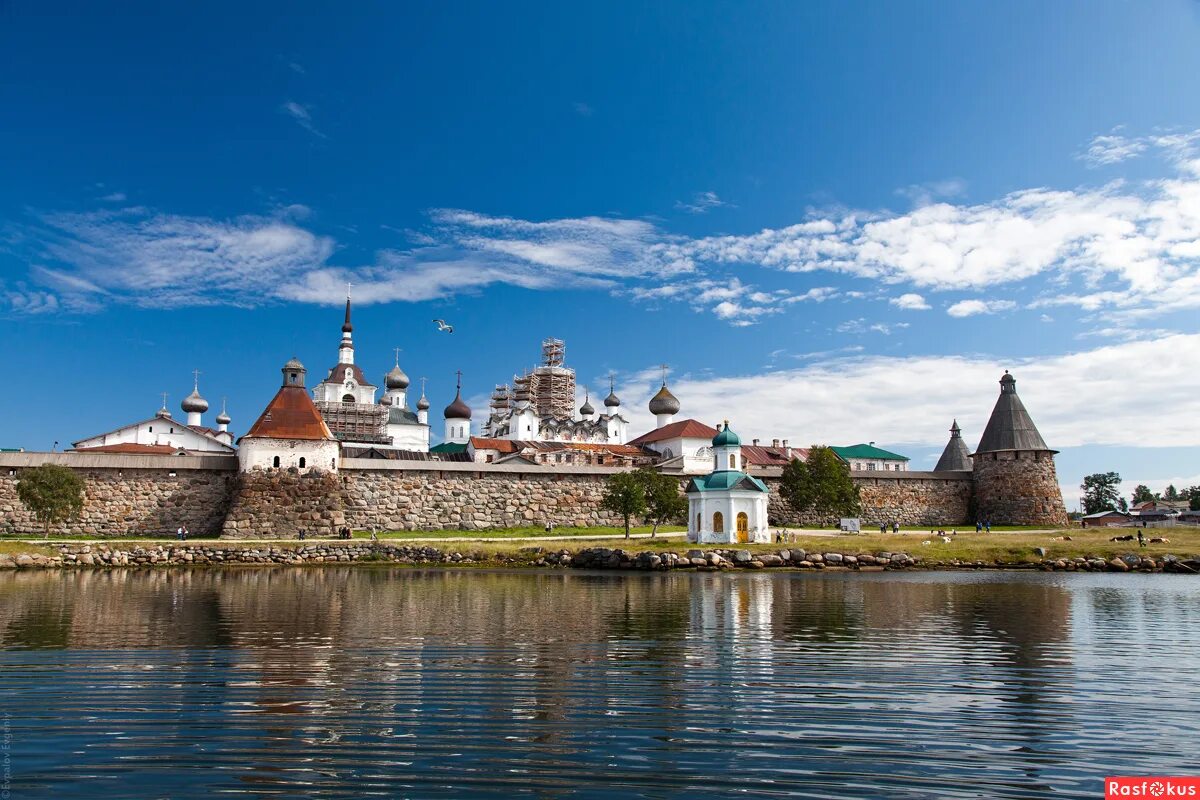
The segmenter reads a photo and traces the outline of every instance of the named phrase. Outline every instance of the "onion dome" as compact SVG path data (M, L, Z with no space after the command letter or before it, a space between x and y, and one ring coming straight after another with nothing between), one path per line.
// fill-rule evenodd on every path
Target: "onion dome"
M385 375L385 385L387 389L407 389L410 384L409 378L397 364Z
M652 414L658 415L662 414L673 415L679 412L680 408L680 404L676 397L668 390L665 381L660 389L649 402L649 409Z
M610 392L603 402L607 408L616 408L620 406L620 400L615 394L615 392L612 378L610 376Z
M741 442L740 437L730 429L728 421L726 420L724 426L712 440L713 447L726 446L740 446Z
M156 417L164 418L168 419L172 417L171 413L165 405L156 412Z
M209 406L208 402L199 394L198 387L194 387L194 391L181 402L181 408L184 412L191 413L202 413L208 410Z
M456 391L455 399L444 409L444 417L447 419L464 419L469 420L471 417L471 408L461 399L461 373L460 371Z
M585 391L585 403L580 407L579 411L582 416L590 416L595 413L595 409L590 403L590 398Z
M215 420L217 424L229 425L232 421L231 417L225 411L221 411L217 416Z
M430 403L423 393L417 402L416 406L419 411L427 411L430 407Z
M394 403L390 395L385 395L380 398L379 404L386 407L390 406Z

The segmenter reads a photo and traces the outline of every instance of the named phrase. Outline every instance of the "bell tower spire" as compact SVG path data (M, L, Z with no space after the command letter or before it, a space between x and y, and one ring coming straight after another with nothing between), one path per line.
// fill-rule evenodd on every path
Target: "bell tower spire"
M341 329L342 333L341 342L339 346L339 364L354 364L354 359L352 333L353 328L351 320L351 292L352 283L347 282L347 289L344 322Z

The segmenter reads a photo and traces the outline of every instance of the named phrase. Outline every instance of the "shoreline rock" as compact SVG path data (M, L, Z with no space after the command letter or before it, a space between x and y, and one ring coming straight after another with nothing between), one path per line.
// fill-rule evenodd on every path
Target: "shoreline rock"
M657 571L681 570L716 571L787 569L799 571L972 570L976 569L1200 574L1200 555L1149 557L1130 552L1107 559L1099 556L1048 557L1026 562L948 560L931 562L904 552L810 553L796 547L763 552L732 548L689 549L683 552L627 551L621 548L589 547L575 551L567 547L551 551L535 546L500 554L446 550L424 544L332 540L285 544L272 543L233 545L211 540L122 547L118 544L50 543L57 555L38 553L0 554L0 569L98 569L131 567L362 564L568 568L602 570Z

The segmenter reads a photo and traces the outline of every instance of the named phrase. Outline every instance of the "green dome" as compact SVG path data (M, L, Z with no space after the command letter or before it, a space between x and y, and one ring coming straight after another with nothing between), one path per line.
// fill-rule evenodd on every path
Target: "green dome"
M741 442L740 437L730 429L728 422L726 421L723 429L719 431L712 441L713 447L722 446L740 446Z

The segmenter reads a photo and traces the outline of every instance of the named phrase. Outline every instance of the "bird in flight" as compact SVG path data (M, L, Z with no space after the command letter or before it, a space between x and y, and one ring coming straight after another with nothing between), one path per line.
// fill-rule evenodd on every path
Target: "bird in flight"
M439 332L453 333L454 329L452 325L447 324L444 319L434 319L433 321L437 326Z

